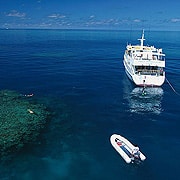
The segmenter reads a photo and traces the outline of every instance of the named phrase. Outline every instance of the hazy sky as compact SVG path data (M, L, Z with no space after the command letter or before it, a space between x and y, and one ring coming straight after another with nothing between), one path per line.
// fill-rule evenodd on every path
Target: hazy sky
M0 0L0 28L69 28L76 28L80 29L84 28L89 29L140 29L144 28L154 30L180 30L180 0L112 0Z

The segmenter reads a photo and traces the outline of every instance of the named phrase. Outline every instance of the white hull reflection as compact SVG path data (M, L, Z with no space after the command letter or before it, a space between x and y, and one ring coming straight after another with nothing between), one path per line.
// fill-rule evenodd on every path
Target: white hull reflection
M160 87L153 87L155 88L149 87L145 88L141 87L137 87L133 88L132 83L127 83L128 79L126 78L124 85L124 99L128 100L129 110L127 110L133 113L138 113L142 114L146 113L159 114L163 111L162 104L161 105L162 98L164 93L162 88Z

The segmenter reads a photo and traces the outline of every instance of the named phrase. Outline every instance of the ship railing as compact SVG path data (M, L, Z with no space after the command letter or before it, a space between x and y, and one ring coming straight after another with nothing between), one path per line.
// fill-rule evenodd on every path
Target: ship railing
M137 56L133 59L138 60L150 60L161 61L165 61L165 58L163 57L164 58L160 57L161 58L155 57L147 57L147 58L139 56Z

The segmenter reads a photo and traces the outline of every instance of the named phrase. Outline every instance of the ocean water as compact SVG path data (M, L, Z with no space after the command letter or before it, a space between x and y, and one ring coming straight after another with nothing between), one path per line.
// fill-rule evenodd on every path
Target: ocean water
M180 113L179 109L180 105L180 82L179 78L180 70L180 32L145 32L145 44L154 45L163 49L166 54L166 76L172 87L167 82L160 88L147 88L145 97L142 94L142 89L134 86L126 76L122 61L127 42L138 43L137 39L142 36L140 31L105 31L71 30L0 30L0 90L5 89L14 90L22 94L28 94L33 93L36 100L46 105L54 114L50 121L37 140L37 142L26 147L8 162L0 162L0 179L5 180L30 180L34 179L53 180L110 180L114 179L129 180L157 180L161 179L166 180L180 179L179 169L180 153ZM121 134L132 142L138 145L147 158L142 164L127 164L112 147L109 140L110 136L115 133ZM171 88L175 88L176 94Z

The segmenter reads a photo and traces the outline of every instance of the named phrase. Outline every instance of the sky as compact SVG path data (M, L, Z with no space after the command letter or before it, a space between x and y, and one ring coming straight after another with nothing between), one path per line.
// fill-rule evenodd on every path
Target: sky
M112 0L0 0L0 28L17 28L58 29L95 29L128 30L140 29L161 30L173 30L180 31L180 0Z

